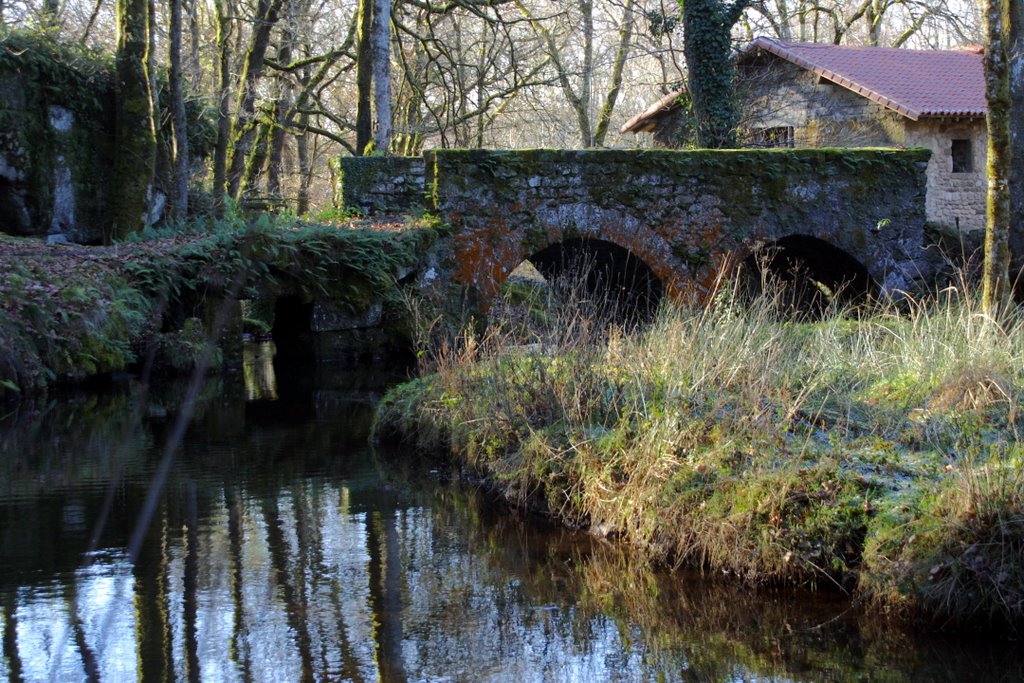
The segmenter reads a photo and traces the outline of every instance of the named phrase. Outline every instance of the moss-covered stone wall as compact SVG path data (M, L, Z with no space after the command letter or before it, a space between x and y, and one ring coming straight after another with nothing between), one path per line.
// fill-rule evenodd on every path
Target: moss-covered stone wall
M334 193L334 205L341 209L355 208L370 213L411 211L424 206L424 160L420 157L358 157L347 156L333 158L330 163Z
M15 235L63 237L76 242L98 242L105 217L113 135L112 124L113 84L108 63L92 55L71 55L55 44L16 33L0 39L0 141L0 231Z
M294 359L355 360L410 349L415 324L406 305L407 292L443 232L429 221L410 221L385 229L369 220L335 224L312 224L264 217L249 222L238 217L220 222L209 232L180 233L149 241L131 241L112 246L45 245L38 240L0 235L0 398L42 389L56 381L74 381L140 367L152 351L156 366L173 371L191 371L213 332L217 331L216 359L230 362L240 349L243 317L239 300L276 311L272 321L259 314L260 323L270 322L279 352Z
M545 247L577 236L615 243L642 258L675 296L710 292L723 265L734 263L766 244L791 235L811 236L841 249L862 263L882 291L918 291L934 270L924 249L926 149L806 149L802 150L661 151L613 150L527 150L523 151L439 150L425 153L428 207L453 229L447 262L451 278L487 300L517 265Z
M88 244L99 242L105 229L110 228L112 174L115 158L114 126L115 112L113 56L57 41L48 35L23 30L7 32L0 37L0 232L18 236L50 237L53 241L69 241ZM214 128L200 100L191 98L187 106L190 158L199 166L212 149ZM169 143L170 127L166 122L157 130L158 142L156 177L150 198L148 221L158 221L170 181ZM158 96L167 97L163 80L158 78Z

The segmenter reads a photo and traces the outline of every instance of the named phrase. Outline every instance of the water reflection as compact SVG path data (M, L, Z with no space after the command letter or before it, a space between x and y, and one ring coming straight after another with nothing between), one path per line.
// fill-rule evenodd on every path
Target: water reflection
M364 446L372 402L381 389L380 379L320 370L317 377L298 371L280 372L272 393L223 377L208 383L136 563L130 562L125 549L170 426L179 409L182 391L172 386L152 396L140 422L131 419L138 394L131 386L97 396L76 395L20 407L0 422L0 680L479 681L1012 680L1024 679L1024 665L1012 645L927 639L879 629L837 598L741 590L734 583L656 571L616 547L518 518L476 490L422 471L403 453L375 453ZM103 529L94 530L107 500L112 506ZM246 403L245 395L279 398Z

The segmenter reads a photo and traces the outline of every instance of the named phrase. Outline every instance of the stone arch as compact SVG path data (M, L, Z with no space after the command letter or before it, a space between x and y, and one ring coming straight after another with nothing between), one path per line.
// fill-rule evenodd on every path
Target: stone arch
M687 262L681 259L661 231L648 224L645 217L632 213L586 203L562 203L555 205L540 205L531 212L530 219L517 225L506 221L489 221L478 223L456 238L455 259L457 263L456 280L473 285L485 299L496 294L501 285L518 265L538 253L561 244L605 244L629 254L647 267L662 286L664 295L676 297L692 288L693 274Z
M804 234L792 234L764 245L745 256L741 261L748 293L756 295L762 294L766 284L781 285L781 291L774 292L786 306L797 312L813 316L819 315L831 305L842 307L866 303L878 295L879 288L866 266L848 252L822 239Z
M665 285L653 268L632 250L600 237L574 236L554 241L536 251L522 250L526 255L506 270L508 274L523 261L530 261L549 283L561 279L564 285L578 289L576 293L597 304L621 319L635 321L649 320L653 317L665 293Z

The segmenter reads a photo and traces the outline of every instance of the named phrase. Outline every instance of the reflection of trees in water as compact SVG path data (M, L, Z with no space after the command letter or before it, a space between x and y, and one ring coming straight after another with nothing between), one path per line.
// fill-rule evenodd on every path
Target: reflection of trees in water
M452 482L424 482L417 468L402 469L408 455L383 461L361 447L352 427L367 416L332 398L333 414L311 404L308 395L286 410L208 404L185 445L181 467L172 476L137 564L131 568L123 554L108 552L81 569L81 552L88 544L88 530L64 535L61 553L47 540L64 524L61 500L39 501L16 539L5 522L3 543L39 537L35 551L48 559L25 558L25 566L44 567L44 582L20 574L17 586L0 587L4 659L8 679L19 680L27 669L57 671L75 677L112 679L113 653L138 653L136 675L147 680L173 678L394 681L448 676L455 680L557 678L700 680L808 678L827 670L833 679L956 680L968 665L1012 679L1024 672L1003 649L968 651L987 660L971 661L950 644L870 631L851 614L830 622L843 605L800 594L746 590L734 584L657 571L619 547L524 520L483 493ZM125 542L145 477L126 477L115 525L100 541L109 549ZM73 492L91 516L105 492L94 485ZM128 454L145 471L155 436L133 435L142 452ZM94 446L104 447L103 429L81 425ZM44 636L63 633L63 641L47 650ZM88 456L73 460L86 472ZM134 666L133 658L121 656L121 666ZM50 428L40 422L33 428L42 435Z

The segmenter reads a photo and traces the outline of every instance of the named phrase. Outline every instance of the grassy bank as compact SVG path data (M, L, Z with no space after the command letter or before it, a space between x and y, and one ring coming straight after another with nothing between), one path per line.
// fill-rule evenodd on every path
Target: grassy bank
M40 240L0 236L0 396L29 392L59 381L74 381L105 373L124 371L154 350L157 362L173 370L187 370L198 358L210 334L211 310L227 297L269 299L289 294L308 301L316 297L352 304L355 309L371 300L397 304L400 298L395 280L416 264L421 252L436 237L433 227L409 219L390 222L346 219L335 223L318 223L265 216L253 219L238 217L199 223L172 231L142 235L134 240L109 247L46 244Z
M750 581L779 581L842 589L895 613L950 624L1021 627L1024 619L1024 453L1020 443L1018 412L1024 387L1024 316L996 325L952 292L939 303L855 319L836 316L810 325L781 321L770 304L739 305L729 297L704 310L669 309L645 332L633 335L596 333L584 318L563 316L527 346L522 331L499 327L441 350L429 375L394 390L381 405L376 427L378 437L408 439L424 451L448 453L502 490L515 503L541 509L568 524L619 537L659 559L733 573Z

